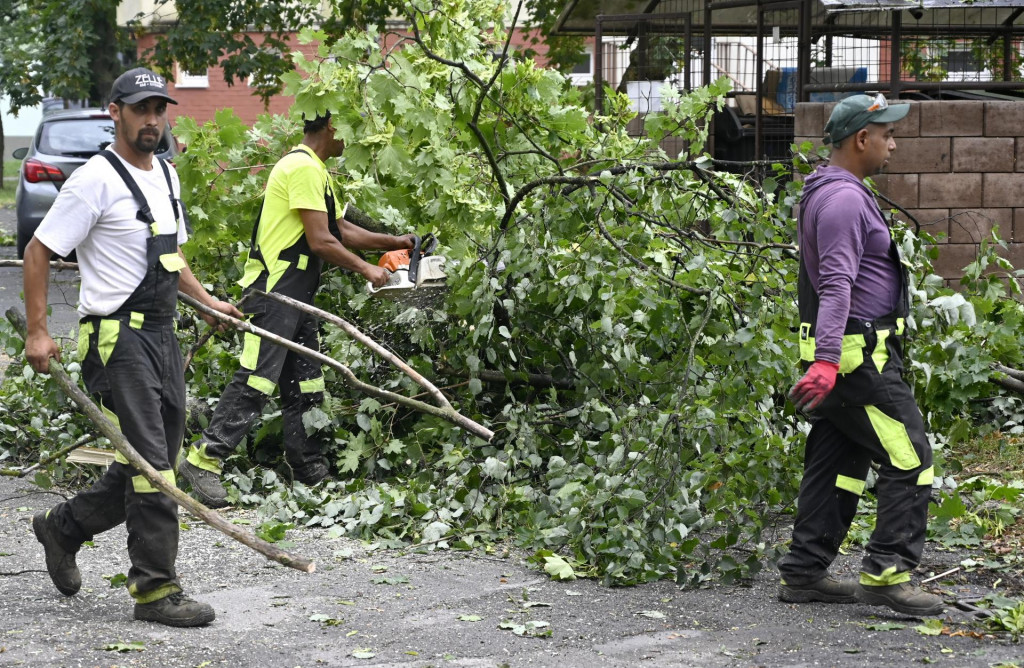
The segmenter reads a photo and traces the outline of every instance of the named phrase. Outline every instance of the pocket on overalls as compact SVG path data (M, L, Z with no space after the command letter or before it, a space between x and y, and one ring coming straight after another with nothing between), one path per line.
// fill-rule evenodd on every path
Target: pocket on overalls
M172 273L179 272L187 265L178 253L167 253L160 255L159 261L165 270Z
M102 319L99 325L99 333L97 347L101 362L106 365L113 352L119 337L121 322L116 319Z
M83 362L88 354L90 337L96 329L92 321L88 321L80 324L78 336L78 345L76 354L76 358L79 363Z
M859 367L864 362L865 338L863 334L849 334L843 336L841 347L841 353L838 372L842 374L850 373Z

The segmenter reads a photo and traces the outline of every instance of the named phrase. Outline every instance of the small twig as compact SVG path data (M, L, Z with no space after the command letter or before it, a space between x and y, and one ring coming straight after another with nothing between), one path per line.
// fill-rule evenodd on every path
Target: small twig
M57 260L49 262L50 267L60 270L69 269L78 269L78 264L73 262L69 262L61 260ZM9 259L0 260L0 268L19 267L23 267L25 261L21 260Z
M961 567L958 566L944 572L923 580L922 579L921 584L926 584L942 578L949 575L953 574L961 570Z
M44 466L62 457L68 453L96 439L96 437L88 433L73 443L42 459L37 463L27 468L20 473L20 477L24 477L39 467Z

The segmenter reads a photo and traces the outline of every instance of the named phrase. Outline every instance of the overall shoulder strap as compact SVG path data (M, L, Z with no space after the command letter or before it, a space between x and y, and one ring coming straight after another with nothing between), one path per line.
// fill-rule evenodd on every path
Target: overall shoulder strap
M178 201L174 194L172 181L170 176L170 172L165 160L157 157L165 177L167 183L170 201L175 219L176 224L181 218Z
M120 159L108 150L103 150L98 153L107 160L122 179L124 183L131 193L139 208L137 215L137 219L148 225L152 225L155 221L148 202L134 179L130 174Z

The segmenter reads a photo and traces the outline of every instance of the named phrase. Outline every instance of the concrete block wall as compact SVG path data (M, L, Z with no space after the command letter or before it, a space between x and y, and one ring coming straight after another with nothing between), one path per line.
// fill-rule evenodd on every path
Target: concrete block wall
M879 191L908 210L927 232L938 239L939 256L934 265L936 273L953 283L963 275L963 267L975 259L979 242L997 226L1000 237L1008 242L1009 250L1005 253L1016 268L1024 268L1024 103L997 101L911 101L911 111L895 127L896 149L885 172L874 179ZM796 108L795 133L797 142L811 141L820 146L824 125L835 103L799 103Z

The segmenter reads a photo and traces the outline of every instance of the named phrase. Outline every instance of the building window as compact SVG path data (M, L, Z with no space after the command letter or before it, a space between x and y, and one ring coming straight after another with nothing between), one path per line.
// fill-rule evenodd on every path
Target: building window
M593 82L594 73L593 71L594 51L593 47L588 46L573 67L569 75L569 78L573 84L579 86L588 84Z
M179 89L184 88L208 88L209 84L208 69L198 73L187 72L179 65L177 68L177 75L175 83L175 88Z

